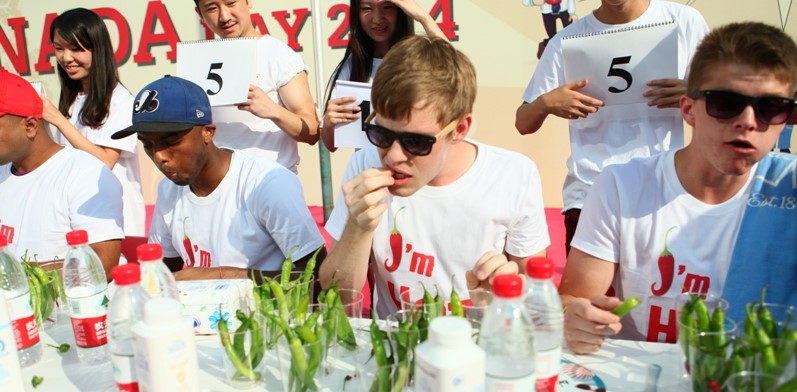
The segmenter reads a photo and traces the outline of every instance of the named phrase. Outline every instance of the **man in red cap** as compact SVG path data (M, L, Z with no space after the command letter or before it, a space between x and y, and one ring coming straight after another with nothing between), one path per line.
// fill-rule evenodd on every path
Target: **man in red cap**
M123 231L121 185L111 171L97 159L82 151L57 145L42 125L42 101L33 87L25 80L0 68L0 201L0 235L7 239L9 251L19 259L26 253L31 259L44 260L64 259L68 248L65 238L67 232L80 229L88 231L89 242L102 261L108 275L112 267L118 264Z

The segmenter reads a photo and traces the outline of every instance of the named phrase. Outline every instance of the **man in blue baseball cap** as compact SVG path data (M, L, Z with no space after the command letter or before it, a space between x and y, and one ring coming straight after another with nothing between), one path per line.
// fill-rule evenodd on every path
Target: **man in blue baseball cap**
M324 242L307 208L300 183L295 174L272 160L248 155L244 152L216 147L213 140L215 131L208 97L198 85L182 78L166 76L144 87L136 96L131 126L114 134L112 138L121 138L136 132L147 154L166 178L160 184L148 241L162 244L164 260L178 279L248 278L250 270L279 271L283 260L292 255L298 270Z

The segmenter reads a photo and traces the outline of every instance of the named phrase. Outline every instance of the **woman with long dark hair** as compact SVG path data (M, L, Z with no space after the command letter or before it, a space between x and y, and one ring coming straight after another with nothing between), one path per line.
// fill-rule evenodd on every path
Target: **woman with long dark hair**
M331 151L335 151L334 142L334 125L350 122L360 117L360 107L351 104L356 101L356 97L342 97L330 99L331 93L338 80L344 80L369 83L373 78L383 57L394 44L406 37L414 34L414 21L421 23L427 35L445 38L444 34L431 16L427 13L413 0L350 0L349 25L350 37L343 58L336 68L327 87L325 112L321 129L321 137L326 147Z
M135 134L120 140L111 140L112 134L131 125L133 105L133 96L120 82L109 32L104 22L96 13L84 8L76 8L64 12L54 19L50 28L50 39L55 48L61 92L57 108L47 98L43 98L44 109L43 118L58 129L55 139L60 143L88 152L108 166L121 182L123 187L124 229L126 236L145 236L145 222L144 202L141 189L140 170L137 152L137 140Z

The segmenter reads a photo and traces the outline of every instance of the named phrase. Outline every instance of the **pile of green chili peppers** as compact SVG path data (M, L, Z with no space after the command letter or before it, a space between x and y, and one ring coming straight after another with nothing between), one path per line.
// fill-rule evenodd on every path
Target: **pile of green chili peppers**
M719 391L730 376L743 370L776 376L772 379L763 377L750 380L751 385L741 390L752 390L756 387L760 390L775 391L797 391L797 375L779 385L771 385L781 379L789 364L797 354L797 331L793 327L791 317L779 326L764 302L766 288L764 288L759 301L745 305L746 313L743 332L740 336L728 338L724 335L724 310L718 306L710 316L707 307L700 297L693 295L691 300L681 310L680 316L681 325L688 327L680 330L682 348L687 358L692 356L690 372L693 382L693 391ZM701 332L717 332L704 336L697 336Z
M376 375L370 388L370 392L399 392L414 376L414 351L417 346L428 339L429 326L432 320L444 314L444 301L438 292L434 297L424 286L424 293L421 305L409 311L409 315L403 320L399 320L397 325L392 327L389 332L392 336L380 329L375 316L375 309L371 310L370 338L377 369ZM464 310L460 297L452 285L450 296L450 316L465 317ZM388 354L386 346L392 351Z
M57 300L63 302L66 298L60 276L59 271L55 270L51 271L46 271L35 263L30 263L26 253L22 259L22 266L27 278L36 325L41 326L52 314L56 307Z

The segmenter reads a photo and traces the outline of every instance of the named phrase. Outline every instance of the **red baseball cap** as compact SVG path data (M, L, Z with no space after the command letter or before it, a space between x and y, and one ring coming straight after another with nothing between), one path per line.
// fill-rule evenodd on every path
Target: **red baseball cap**
M42 99L30 83L21 77L11 73L0 67L0 116L10 114L22 117L33 117L41 119L43 111Z

